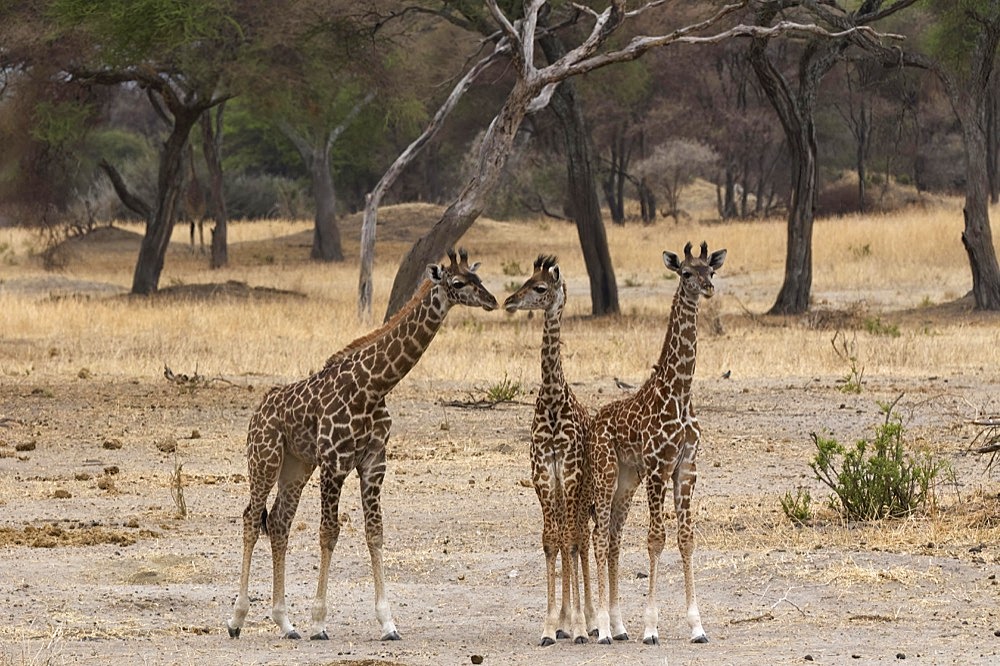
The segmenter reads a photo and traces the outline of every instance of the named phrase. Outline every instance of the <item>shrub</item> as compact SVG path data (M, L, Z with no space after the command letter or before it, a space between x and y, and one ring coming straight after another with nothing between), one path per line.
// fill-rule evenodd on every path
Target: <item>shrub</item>
M488 401L495 403L513 401L523 391L520 382L511 380L505 373L503 380L492 385L487 390L486 396Z
M928 454L915 456L904 451L904 430L901 418L893 409L898 399L891 404L880 404L885 417L884 423L876 427L874 441L860 440L851 448L844 447L834 439L811 434L817 453L810 465L817 478L835 492L830 504L848 519L867 520L904 517L924 508L931 496L937 476L949 469L948 464Z
M797 525L804 525L812 518L811 503L811 495L807 489L801 487L796 489L794 496L790 491L786 491L785 496L780 499L781 506L786 517L793 523Z

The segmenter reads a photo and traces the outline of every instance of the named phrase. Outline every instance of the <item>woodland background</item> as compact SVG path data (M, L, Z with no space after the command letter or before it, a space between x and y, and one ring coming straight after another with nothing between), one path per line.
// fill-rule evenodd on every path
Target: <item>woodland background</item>
M461 78L479 66L452 110L386 190L380 203L486 201L404 259L388 308L390 312L409 296L415 277L403 276L408 262L421 268L441 255L483 211L500 220L535 213L576 222L585 256L594 315L618 313L617 285L602 226L690 218L683 189L698 178L716 187L716 220L788 217L785 281L770 312L799 313L809 310L813 217L892 209L917 203L928 193L965 194L963 243L969 256L975 302L980 309L1000 309L1000 275L990 229L988 203L1000 197L998 90L993 70L1000 33L1000 4L996 0L820 2L809 0L753 0L742 2L484 2L464 1L364 2L184 0L41 0L0 3L0 223L41 227L55 243L111 220L136 219L147 222L131 291L155 292L172 229L177 220L191 221L191 243L204 245L212 268L227 265L226 220L314 216L313 259L336 262L345 259L339 219L360 209L394 161L433 121ZM718 35L743 25L767 30L695 45L674 43L564 80L553 97L509 127L507 145L483 145L529 69L556 61L590 37L599 55L622 51L646 35ZM817 29L786 29L783 22Z

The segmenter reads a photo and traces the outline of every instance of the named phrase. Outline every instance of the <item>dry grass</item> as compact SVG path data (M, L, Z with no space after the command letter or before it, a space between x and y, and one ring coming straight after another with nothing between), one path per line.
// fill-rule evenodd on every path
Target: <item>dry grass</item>
M574 377L643 377L658 351L675 283L661 266L661 249L680 250L687 239L730 250L719 280L719 296L704 306L703 320L711 325L700 346L699 372L709 376L728 369L742 376L803 377L846 373L829 340L841 325L861 329L870 319L898 326L899 337L857 332L857 353L867 378L887 372L910 375L978 371L1000 365L1000 331L989 315L936 316L936 308L964 294L971 278L960 241L961 217L957 202L943 202L923 209L870 217L849 217L816 223L813 295L819 315L791 320L759 317L776 296L783 274L785 229L782 221L609 226L608 238L616 268L623 317L607 320L591 320L583 260L574 227L545 219L511 223L480 220L462 242L483 265L485 283L501 298L524 278L538 252L557 253L572 287L565 330L568 374ZM327 266L308 261L309 221L239 222L230 225L230 268L209 272L204 257L190 251L184 227L177 229L161 281L161 288L231 281L297 292L307 298L134 299L106 292L124 293L131 284L139 227L104 242L77 240L67 244L66 268L54 275L39 267L40 238L22 230L0 229L0 300L7 348L0 357L0 371L10 376L37 372L158 375L165 363L179 371L226 377L258 374L290 378L312 372L333 352L371 327L356 316L357 216L342 222L348 261ZM498 380L505 375L529 383L535 376L537 327L520 316L456 309L413 376L456 381ZM396 265L411 241L433 221L438 209L422 204L389 209L381 223L375 282L376 318L385 304Z

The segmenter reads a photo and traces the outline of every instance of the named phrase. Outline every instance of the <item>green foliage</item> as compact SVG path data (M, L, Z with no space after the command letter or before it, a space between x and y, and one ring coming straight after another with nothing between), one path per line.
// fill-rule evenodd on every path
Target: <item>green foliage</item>
M811 501L811 496L808 490L801 487L796 489L794 496L790 491L786 491L785 496L779 500L785 516L793 523L797 525L804 525L812 518Z
M832 338L831 343L837 356L848 365L849 369L841 382L840 390L845 393L861 393L863 386L864 367L860 364L858 356L856 338L848 342L846 335L839 329Z
M505 372L502 380L490 386L487 390L486 397L488 401L496 403L514 401L522 392L522 387L520 382L510 379Z
M936 478L949 469L947 462L934 458L931 454L913 456L904 450L904 430L901 417L892 410L898 399L891 404L879 404L885 416L884 422L876 427L874 441L858 440L852 448L845 447L834 439L811 433L817 452L810 465L816 477L834 492L831 505L849 520L873 520L904 517L924 508L932 495Z
M92 112L89 107L72 102L58 102L43 100L37 103L34 108L34 122L30 130L30 134L34 139L55 147L61 147L77 143L84 137L86 130L86 122Z
M199 0L54 0L48 12L64 28L78 27L88 31L102 44L101 55L113 67L134 65L145 56L153 53L166 57L196 50L196 45L218 41L222 30L236 26L226 13L229 3L225 0L209 1Z
M883 322L879 316L866 318L864 322L864 327L867 332L873 335L879 336L898 337L901 335L898 325Z
M519 264L516 260L507 260L502 263L502 271L505 276L519 276L523 274L523 272Z

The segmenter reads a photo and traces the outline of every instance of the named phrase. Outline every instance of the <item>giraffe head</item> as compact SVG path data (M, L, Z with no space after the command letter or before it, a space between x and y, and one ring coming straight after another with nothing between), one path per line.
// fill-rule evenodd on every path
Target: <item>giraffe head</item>
M539 255L534 264L534 273L519 289L505 300L504 306L507 311L512 313L518 310L548 310L554 307L561 307L565 300L564 285L556 257L549 255Z
M427 268L427 278L440 288L444 297L450 305L458 304L475 307L481 307L488 311L494 310L498 304L496 298L485 288L476 272L480 264L477 262L470 266L468 262L468 256L465 249L459 249L457 257L454 250L448 250L450 265L446 266L442 264L429 264Z
M692 245L689 241L684 248L684 260L680 262L676 254L667 251L663 251L663 260L666 267L680 276L681 284L679 288L684 290L687 295L696 301L699 296L710 298L714 293L714 286L712 280L716 271L723 265L727 253L726 249L718 250L709 255L707 243L702 241L700 255L696 257L691 254Z

